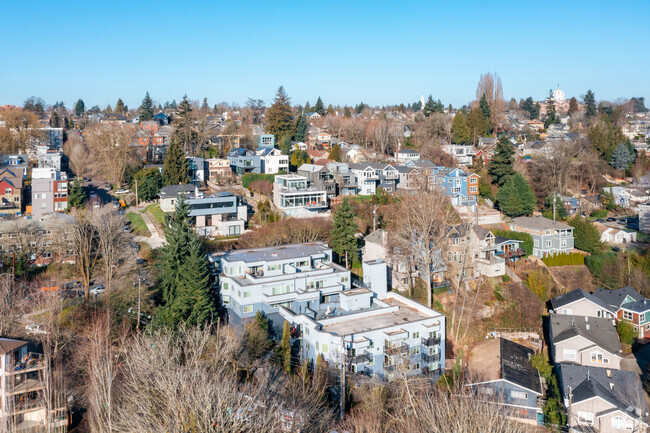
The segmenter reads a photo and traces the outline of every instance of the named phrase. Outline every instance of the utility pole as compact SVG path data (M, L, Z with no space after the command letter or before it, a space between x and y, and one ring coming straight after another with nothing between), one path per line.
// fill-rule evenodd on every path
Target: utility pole
M136 330L140 331L139 330L141 317L141 278L142 277L138 276L138 304L137 315L138 313Z
M376 204L373 208L373 233L376 229Z
M346 377L346 363L344 335L341 338L341 386L340 409L340 420L342 420L344 416L345 411Z
M138 181L139 180L135 179L135 187L136 209L136 213L139 209L138 198Z
M556 221L556 196L554 192L552 200L553 204L553 221Z

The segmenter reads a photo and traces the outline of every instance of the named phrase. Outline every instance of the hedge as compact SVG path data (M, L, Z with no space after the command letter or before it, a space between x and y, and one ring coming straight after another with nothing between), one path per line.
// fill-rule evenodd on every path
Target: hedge
M273 184L275 179L276 174L267 174L251 173L247 173L241 176L242 184L243 188L249 188L250 184L255 181L267 180Z
M558 253L553 255L545 255L543 259L542 259L545 264L550 267L557 266L580 265L585 264L585 256L580 253Z
M527 256L532 255L533 251L533 239L531 235L527 233L514 231L500 230L493 230L492 233L496 236L504 237L505 238L523 241L522 247L525 251Z

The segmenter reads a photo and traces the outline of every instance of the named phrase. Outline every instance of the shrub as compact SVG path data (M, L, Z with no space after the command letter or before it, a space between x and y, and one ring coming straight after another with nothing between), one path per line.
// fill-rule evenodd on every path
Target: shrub
M505 275L505 273L502 277L502 281L505 283L507 283L511 280L510 279L509 275Z
M635 332L633 327L630 323L623 321L618 321L616 326L619 337L622 343L626 345L632 345L635 340Z
M545 264L550 267L555 266L561 266L580 265L585 264L585 256L580 253L557 253L553 255L545 255L543 259L542 259Z
M606 218L608 214L607 210L603 209L600 209L593 212L592 212L590 216L597 219L602 218Z
M247 173L241 176L243 177L241 179L243 188L249 188L252 182L265 180L273 183L275 178L275 174L267 174L251 173Z

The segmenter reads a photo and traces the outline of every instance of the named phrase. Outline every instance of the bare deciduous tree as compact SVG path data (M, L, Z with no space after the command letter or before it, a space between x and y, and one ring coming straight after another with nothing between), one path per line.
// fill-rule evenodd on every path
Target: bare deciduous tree
M88 149L83 138L82 138L76 134L71 134L63 147L63 150L68 159L70 167L77 177L82 178L88 173Z
M136 132L136 126L129 124L96 124L86 129L86 136L90 153L94 160L101 165L105 179L120 187L127 167L134 163L132 148L130 144Z
M83 283L85 292L85 299L89 299L89 289L96 264L100 254L98 246L98 238L95 226L92 224L91 210L86 210L81 212L77 215L76 220L70 223L69 231L72 243L72 247L76 258L75 262Z
M110 296L114 274L119 263L124 259L127 246L129 242L129 238L123 230L126 219L114 209L107 206L92 213L92 220L97 236L98 249L101 256L107 292Z

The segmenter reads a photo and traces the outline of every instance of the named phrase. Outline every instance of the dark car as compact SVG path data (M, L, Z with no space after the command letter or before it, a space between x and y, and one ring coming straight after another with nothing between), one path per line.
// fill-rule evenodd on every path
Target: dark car
M131 243L130 246L131 249L135 251L139 251L140 250L140 246L136 243Z
M597 219L594 221L598 222L602 223L606 221L605 220L601 218Z
M608 223L609 222L612 222L617 221L617 218L611 217L607 218Z
M136 260L136 264L141 265L146 264L147 262L147 260L140 258Z

